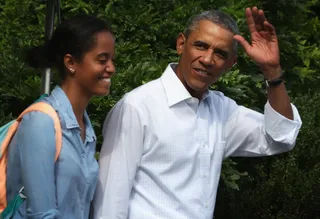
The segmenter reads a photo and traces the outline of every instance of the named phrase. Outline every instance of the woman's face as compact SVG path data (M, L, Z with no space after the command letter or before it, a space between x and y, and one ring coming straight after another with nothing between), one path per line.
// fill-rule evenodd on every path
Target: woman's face
M113 59L115 50L115 44L113 35L109 32L100 32L95 35L95 47L86 53L84 55L80 62L75 62L74 65L75 72L73 77L78 84L82 91L89 96L95 96L93 95L101 96L108 95L110 90L111 82L111 77L115 72L115 67L113 63Z

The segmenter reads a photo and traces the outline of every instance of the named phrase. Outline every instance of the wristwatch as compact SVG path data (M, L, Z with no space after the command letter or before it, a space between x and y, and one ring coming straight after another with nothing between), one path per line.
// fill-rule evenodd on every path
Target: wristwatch
M283 76L283 71L280 76L274 79L269 79L271 80L265 79L265 81L266 87L270 88L271 87L275 87L279 85L284 81Z

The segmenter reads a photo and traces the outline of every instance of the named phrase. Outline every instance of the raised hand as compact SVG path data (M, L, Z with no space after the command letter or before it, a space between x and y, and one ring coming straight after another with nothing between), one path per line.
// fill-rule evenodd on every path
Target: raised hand
M281 73L280 60L278 41L275 30L274 26L269 23L265 17L263 10L258 10L257 6L251 9L246 7L246 14L248 27L251 35L251 44L240 35L235 35L234 38L236 40L242 45L245 51L252 60L260 67L266 78L272 78L277 77Z

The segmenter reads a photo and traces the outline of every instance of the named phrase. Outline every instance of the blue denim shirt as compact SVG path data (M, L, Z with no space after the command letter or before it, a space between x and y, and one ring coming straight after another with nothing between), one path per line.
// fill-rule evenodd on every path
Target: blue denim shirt
M26 200L15 215L14 219L26 218L39 219L57 218L74 219L87 219L89 216L90 205L96 187L98 174L98 164L94 157L96 142L96 137L87 113L85 113L85 123L86 131L85 141L83 142L81 136L81 131L68 98L60 87L56 87L52 92L50 96L43 100L49 103L56 109L60 118L63 136L61 153L55 164L54 160L56 151L54 129L54 123L50 116L40 112L32 112L24 116L17 132L11 142L9 147L7 173L7 200L12 200L23 185L25 188Z

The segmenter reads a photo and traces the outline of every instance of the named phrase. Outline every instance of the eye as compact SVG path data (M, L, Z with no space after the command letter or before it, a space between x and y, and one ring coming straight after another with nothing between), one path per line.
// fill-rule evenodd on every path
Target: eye
M197 48L201 50L206 50L206 47L203 45L196 45Z
M209 47L209 45L201 41L195 41L193 45L199 50L207 50Z
M197 49L202 50L207 50L207 46L202 44L197 44L195 45Z
M215 51L215 53L218 57L223 59L227 59L227 54L225 52L221 51Z
M102 59L97 61L101 64L106 64L107 60L106 59Z

